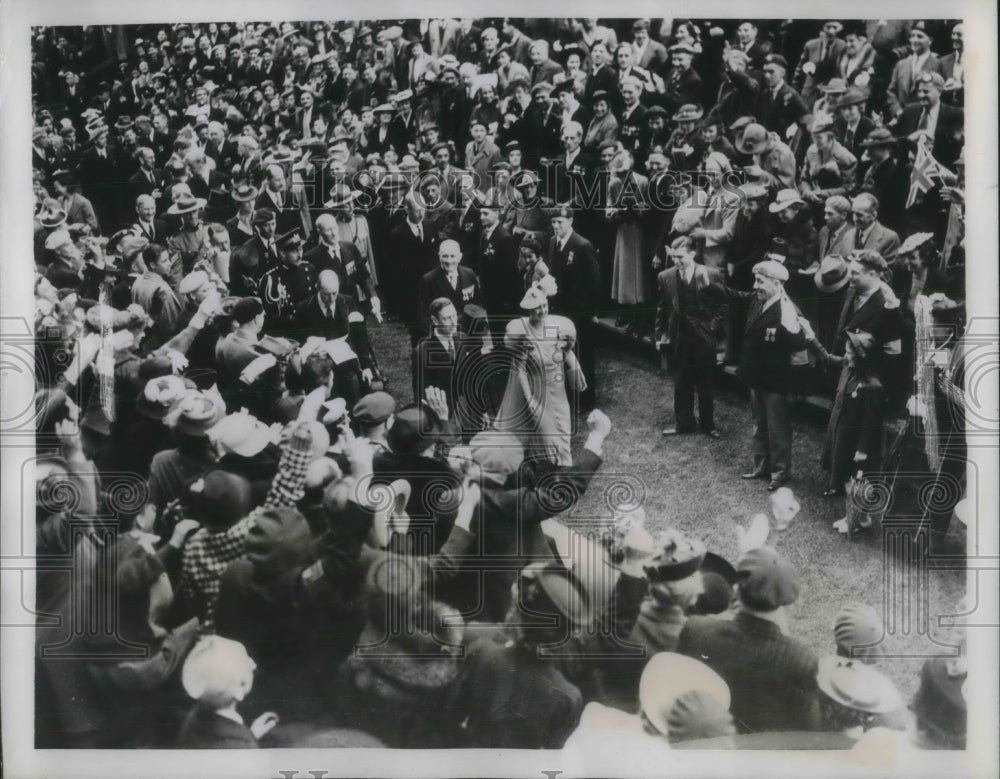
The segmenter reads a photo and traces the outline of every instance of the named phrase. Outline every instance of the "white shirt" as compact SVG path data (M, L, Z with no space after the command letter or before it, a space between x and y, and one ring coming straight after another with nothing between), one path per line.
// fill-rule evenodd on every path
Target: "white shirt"
M564 238L557 238L557 246L559 251L564 251L569 238L571 234L567 234Z
M406 222L409 227L414 235L422 240L423 236L422 223L413 223L407 218Z
M926 131L930 134L932 138L934 137L938 120L940 109L940 103L939 103L927 109L927 118Z
M567 152L565 160L565 163L567 170L572 167L573 163L580 153L580 147L572 152Z
M499 225L499 221L483 232L485 242L486 241L490 240L491 236Z

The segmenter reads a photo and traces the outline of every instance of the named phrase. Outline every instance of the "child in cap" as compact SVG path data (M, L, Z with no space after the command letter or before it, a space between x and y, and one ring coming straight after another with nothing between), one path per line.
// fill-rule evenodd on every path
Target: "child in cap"
M183 748L257 748L257 741L271 730L279 722L275 712L264 712L248 727L235 707L252 689L255 664L241 643L217 636L207 636L199 641L186 660L182 672L182 683L187 694L198 702L185 717L176 744Z

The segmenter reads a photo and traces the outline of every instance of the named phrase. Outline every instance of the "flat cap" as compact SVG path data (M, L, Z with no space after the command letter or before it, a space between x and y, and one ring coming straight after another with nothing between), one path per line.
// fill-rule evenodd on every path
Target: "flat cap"
M359 424L370 427L383 423L395 412L396 404L394 398L386 392L378 391L369 394L363 397L357 402L352 410L352 416Z

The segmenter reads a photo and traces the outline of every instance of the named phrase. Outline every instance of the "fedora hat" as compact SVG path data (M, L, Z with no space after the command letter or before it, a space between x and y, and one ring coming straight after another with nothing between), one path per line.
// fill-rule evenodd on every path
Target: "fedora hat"
M168 208L166 213L173 215L180 215L193 212L205 207L207 200L203 198L199 198L187 195L182 195L179 199Z
M818 90L826 94L835 93L844 93L848 88L846 80L839 78L832 78L825 84L819 86Z
M728 711L731 701L731 693L728 685L721 676L702 661L672 652L660 652L652 656L643 670L639 685L639 699L642 711L653 727L665 736L669 731L668 717L674 704L681 695L694 690L704 691Z
M672 121L676 122L687 121L696 121L701 119L704 115L704 111L701 107L694 104L683 104L672 117Z
M277 164L285 164L293 162L301 156L301 151L290 148L286 146L278 146L266 157L262 161L264 165Z
M865 148L869 148L877 146L895 146L897 140L888 129L882 128L876 128L870 132L868 136L862 141L860 145Z
M103 123L103 120L98 120L90 124L87 125L86 129L89 141L93 141L102 136L107 134L109 130L106 124Z
M359 190L353 190L344 185L340 185L334 187L331 191L329 199L324 203L324 207L329 208L342 208L356 201L362 194Z
M829 255L822 260L814 275L814 282L817 289L825 293L836 293L845 287L849 281L847 261L841 255Z
M61 208L55 209L48 209L40 211L38 216L39 222L43 228L50 229L55 229L65 224L67 220L67 213Z
M763 125L754 122L746 125L741 136L738 141L737 146L738 150L744 154L758 154L770 149L772 145L772 141L767 130Z
M254 201L259 194L259 190L248 182L241 182L234 186L231 193L231 198L238 203Z
M820 658L817 675L817 683L820 689L828 698L847 708L871 714L886 714L903 708L903 700L893 682L872 666L859 661L830 655Z
M857 104L864 104L868 99L869 95L868 91L852 85L846 92L837 99L834 104L836 108L840 108Z
M114 125L116 130L123 131L133 127L134 123L130 117L126 115L120 115L117 119Z

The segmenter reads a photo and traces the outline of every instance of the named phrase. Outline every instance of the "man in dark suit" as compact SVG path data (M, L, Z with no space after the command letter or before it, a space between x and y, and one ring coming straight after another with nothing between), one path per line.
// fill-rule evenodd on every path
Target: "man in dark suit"
M785 620L784 607L797 601L799 589L798 577L794 569L771 548L763 547L746 552L739 564L739 606L734 618L728 619L718 616L693 616L688 618L679 636L677 652L705 663L723 678L732 692L730 710L739 733L779 731L814 731L820 729L817 680L818 658L803 642L785 634L781 626Z
M848 267L851 291L847 294L837 327L837 335L833 351L837 355L844 355L847 332L862 331L869 333L874 337L878 356L876 366L885 386L890 407L902 393L905 377L900 376L902 356L903 321L899 301L883 282L889 271L889 265L876 250L854 251L850 256Z
M557 294L549 300L552 313L566 316L572 320L576 328L579 359L588 387L580 395L580 410L588 411L594 407L596 394L595 355L595 327L598 308L602 299L600 270L595 249L590 242L573 230L574 210L563 204L552 211L551 220L554 236L549 240L547 264L557 283Z
M467 385L462 379L463 367L467 365L477 346L460 331L458 312L451 300L445 297L433 299L429 306L431 333L420 341L412 354L412 378L414 398L419 401L425 397L426 389L433 387L443 391L447 403L450 419L455 421L465 437L471 436L479 427L471 417L462 389Z
M425 212L419 195L410 194L404 198L405 220L391 231L389 243L389 256L397 258L397 263L393 273L382 279L389 309L410 330L411 346L415 345L425 333L426 314L422 315L420 301L414 293L418 288L424 275L434 267L437 244L433 234L424 223Z
M837 115L833 127L835 138L860 161L864 150L862 143L876 127L873 121L863 114L863 110L868 97L868 93L856 87L851 87L835 102L835 108Z
M352 242L339 240L339 231L334 217L330 214L321 214L316 221L317 245L304 253L304 260L314 266L318 272L327 269L332 270L337 274L340 281L340 288L348 292L355 301L377 299L377 294L367 266L357 248Z
M899 115L896 127L897 135L904 137L918 131L926 131L933 139L932 155L939 162L947 167L952 167L957 159L964 143L964 112L959 108L943 104L940 99L944 84L944 78L937 72L923 72L919 78L917 88L918 102L906 106Z
M370 385L376 365L363 314L358 311L351 296L340 294L340 280L333 270L328 269L320 272L317 281L317 291L297 306L294 317L296 338L304 341L310 336L319 336L327 340L345 338L358 359L339 363L335 366L333 395L345 398L350 408L363 396L363 385Z
M753 470L742 475L743 479L768 479L768 491L774 491L788 482L792 476L792 431L786 402L792 353L805 348L805 338L798 320L798 313L783 289L790 276L787 268L776 260L767 259L754 267L754 292L740 292L731 288L713 285L710 289L733 301L752 300L747 317L737 375L750 390L755 429L753 439Z
M462 258L461 248L455 240L444 240L438 247L439 267L429 271L420 278L418 289L419 310L424 316L424 323L426 323L431 301L441 297L449 299L458 311L462 311L468 304L482 305L482 293L479 278L470 268L460 265ZM422 324L424 331L421 336L426 333L426 324Z
M160 194L160 189L162 185L162 173L155 168L155 155L152 149L141 147L136 150L135 154L139 164L139 169L128 179L128 186L132 202L140 195L151 195L155 197Z
M656 341L660 348L672 351L672 360L676 375L674 399L675 427L663 430L663 435L670 436L693 433L697 427L694 412L694 393L698 393L700 430L713 439L720 438L714 424L713 380L716 363L716 335L722 328L723 307L703 293L712 284L722 284L721 270L695 264L696 247L692 238L682 235L671 244L668 255L674 262L674 266L660 273L657 278L658 298L656 321Z
M671 65L664 78L664 93L661 99L662 104L671 115L683 105L688 104L702 105L704 97L703 92L704 88L702 80L696 70L691 67L693 58L697 52L689 43L685 42L672 45L669 50L670 61Z
M874 195L880 204L880 218L890 229L895 230L899 227L909 187L909 175L898 164L894 156L897 141L887 129L876 127L861 144L870 160L859 183L859 192Z
M146 115L136 116L134 126L138 143L153 150L157 166L162 166L170 156L172 152L172 148L170 136L160 129L154 129L154 122ZM166 116L155 121L165 126Z
M616 109L620 104L620 95L617 75L611 65L611 54L606 44L602 42L593 43L590 54L592 67L587 79L584 92L584 102L589 106L593 106L593 96L595 92L602 91L607 93L611 107Z
M804 129L808 109L800 95L785 82L785 78L788 66L786 60L781 55L770 54L765 57L763 70L765 83L762 89L758 93L754 107L754 115L758 123L762 124L767 130L775 132L783 139L788 138L787 131L790 126L797 125Z
M516 242L509 232L499 224L500 208L496 203L479 198L479 214L482 230L476 263L482 286L482 295L491 323L497 332L502 332L507 320L518 313L518 304L522 296L521 281L517 266L518 250Z
M205 154L215 161L217 171L230 175L238 158L238 154L235 143L228 139L225 127L221 122L211 121L208 127L208 142L205 146Z
M131 232L135 235L144 237L151 243L165 244L167 237L167 226L163 220L156 218L156 203L151 195L146 194L137 196L135 203L136 220L131 227Z
M120 196L120 185L116 182L115 164L108 146L108 128L105 124L88 129L91 142L91 146L81 157L77 171L77 175L83 194L90 200L98 219L98 223L108 229L116 223L118 197Z

